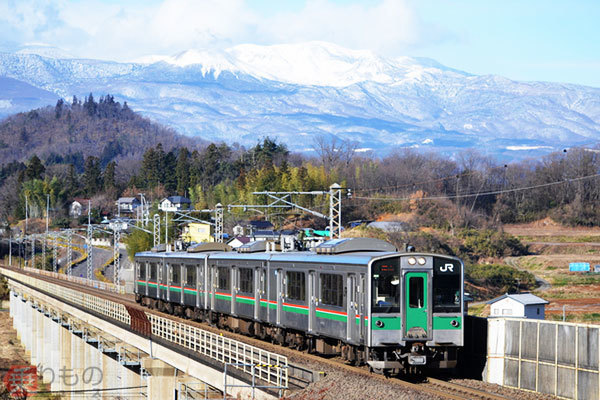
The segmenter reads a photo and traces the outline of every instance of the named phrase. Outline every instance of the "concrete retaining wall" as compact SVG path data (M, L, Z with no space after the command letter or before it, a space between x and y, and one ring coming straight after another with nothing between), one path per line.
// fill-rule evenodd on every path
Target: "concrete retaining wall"
M569 399L598 399L600 395L600 371L599 367L600 351L600 326L546 321L539 320L493 318L488 320L488 339L487 362L483 377L485 381L510 387L550 394Z

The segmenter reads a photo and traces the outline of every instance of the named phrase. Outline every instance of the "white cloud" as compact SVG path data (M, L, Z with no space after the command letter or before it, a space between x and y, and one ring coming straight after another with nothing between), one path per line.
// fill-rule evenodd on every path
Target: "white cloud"
M10 43L44 42L64 49L78 56L85 57L129 60L148 54L172 54L189 49L224 48L243 43L274 44L317 40L333 42L346 47L358 49L371 49L386 55L398 55L409 46L416 44L422 35L421 23L406 0L383 0L379 2L338 4L325 0L308 0L302 9L296 12L274 12L265 17L253 9L243 0L178 0L118 2L104 2L100 0L85 0L74 2L63 0L10 0L0 3L0 42Z

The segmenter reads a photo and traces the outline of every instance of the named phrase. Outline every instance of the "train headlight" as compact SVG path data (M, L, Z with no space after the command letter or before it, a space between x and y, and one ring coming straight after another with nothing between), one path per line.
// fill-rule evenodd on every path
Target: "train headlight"
M459 326L459 324L460 324L458 320L452 320L451 322L451 326L455 327L455 328Z
M407 261L409 265L415 265L417 261L416 260L414 257L409 257Z
M424 257L419 257L417 260L418 264L421 265L425 265L426 261Z

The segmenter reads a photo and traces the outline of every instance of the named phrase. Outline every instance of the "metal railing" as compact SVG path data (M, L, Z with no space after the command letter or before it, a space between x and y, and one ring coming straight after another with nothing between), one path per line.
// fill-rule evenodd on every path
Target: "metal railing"
M49 271L34 268L26 267L25 266L24 270L31 273L35 273L54 278L68 281L109 292L123 294L127 293L126 285L116 285L113 283L105 282L94 280L90 280L81 277L69 276L65 274Z
M288 388L288 364L287 357L271 352L183 323L149 313L145 313L150 322L152 335L188 349L201 355L225 364L235 364L237 369L241 370L256 378L275 386ZM92 311L111 319L131 326L131 316L124 305L52 283L11 270L0 267L0 273L14 281L23 283L88 310ZM20 287L24 290L35 290L24 287Z

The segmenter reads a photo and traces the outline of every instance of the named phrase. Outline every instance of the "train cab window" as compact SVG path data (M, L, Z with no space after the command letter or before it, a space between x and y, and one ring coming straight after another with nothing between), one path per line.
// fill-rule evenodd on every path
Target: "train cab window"
M196 265L186 265L186 286L188 287L195 288L196 286Z
M372 266L372 313L396 313L400 312L400 283L399 264L398 259L388 259L375 262Z
M170 269L169 267L170 275L170 283L175 284L179 284L180 282L180 268L181 268L180 264L170 264Z
M157 267L156 263L149 263L150 275L149 280L156 282L157 276Z
M447 259L436 257L434 260L433 285L433 313L460 313L461 307L461 266L459 262L455 260Z
M424 279L421 277L409 277L409 308L422 308L424 305Z
M287 289L287 297L292 300L305 301L306 299L306 285L305 276L304 272L290 271L286 271Z
M218 280L218 288L222 290L230 290L230 269L227 267L219 267L217 268Z
M321 301L323 304L341 307L343 307L344 303L343 294L343 276L335 274L320 274L321 282L320 289L321 287Z
M239 268L239 287L241 292L248 293L253 293L253 270L250 268Z

